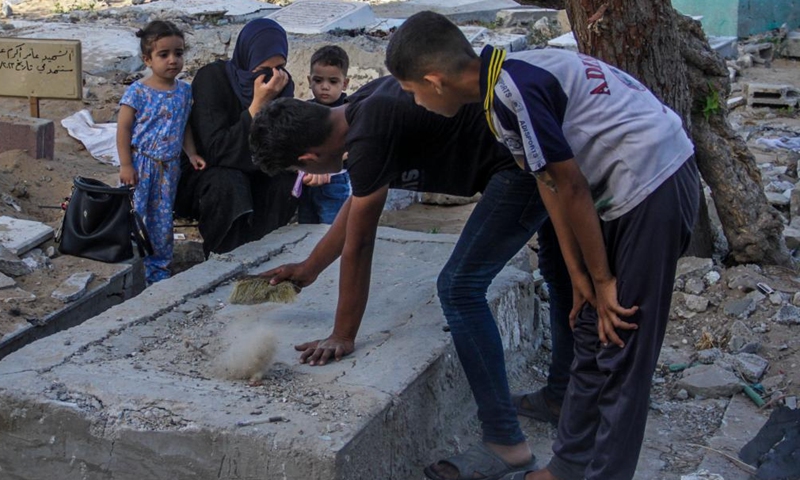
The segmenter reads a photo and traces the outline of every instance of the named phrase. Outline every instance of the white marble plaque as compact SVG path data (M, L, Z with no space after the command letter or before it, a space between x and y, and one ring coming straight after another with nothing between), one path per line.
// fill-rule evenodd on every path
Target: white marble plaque
M235 1L219 0L160 0L158 1L130 7L132 9L163 12L174 14L183 14L195 16L204 15L210 15L224 12L223 17L235 22L242 22L261 17L268 13L280 8L276 5L254 0L239 0Z
M365 3L361 3L330 0L298 0L290 5L267 16L278 22L288 32L300 34L317 34L336 29L355 29L364 28L374 25L377 20L369 5Z

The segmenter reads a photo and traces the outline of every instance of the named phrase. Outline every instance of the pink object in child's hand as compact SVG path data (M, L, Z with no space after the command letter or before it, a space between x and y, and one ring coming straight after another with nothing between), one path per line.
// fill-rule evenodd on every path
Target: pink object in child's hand
M302 171L298 171L298 175L295 182L291 193L293 197L298 198L300 197L302 193L303 179L306 173Z

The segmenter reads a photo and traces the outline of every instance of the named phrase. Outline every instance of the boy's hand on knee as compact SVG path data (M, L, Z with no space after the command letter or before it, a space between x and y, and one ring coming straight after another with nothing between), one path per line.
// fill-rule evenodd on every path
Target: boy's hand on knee
M569 318L570 328L574 330L577 317L586 302L594 306L596 304L593 285L590 277L585 273L581 274L571 274L571 281L573 289L573 303L572 308L569 314Z
M616 333L616 329L629 330L639 329L637 324L625 322L620 319L620 316L630 317L638 311L638 306L627 308L621 306L618 301L617 285L616 278L612 277L609 281L603 282L595 285L596 305L598 317L598 335L603 346L613 343L623 349L625 344Z

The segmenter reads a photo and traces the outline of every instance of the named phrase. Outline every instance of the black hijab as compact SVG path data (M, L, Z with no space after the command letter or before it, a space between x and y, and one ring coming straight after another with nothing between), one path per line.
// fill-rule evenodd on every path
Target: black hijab
M288 40L284 29L276 21L266 18L249 21L239 34L231 59L226 62L226 71L231 85L245 109L252 103L253 95L253 85L256 78L265 72L268 76L265 81L270 77L271 71L251 71L266 60L278 54L288 60ZM294 91L294 85L290 76L289 82L278 97L293 97Z

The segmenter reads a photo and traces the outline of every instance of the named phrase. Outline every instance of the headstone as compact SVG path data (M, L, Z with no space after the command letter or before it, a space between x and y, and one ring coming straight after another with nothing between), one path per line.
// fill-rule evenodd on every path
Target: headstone
M51 98L64 99L82 99L81 43L75 40L36 39L16 37L0 38L0 96Z
M369 4L332 0L298 0L288 6L273 13L267 17L276 21L288 32L299 34L320 34L336 29L344 29L342 30L365 28L373 25L378 21Z
M279 6L271 3L249 0L226 1L222 0L160 0L135 6L131 9L155 12L165 17L176 17L182 15L196 16L221 14L227 20L234 23L245 22L256 18L260 18L280 8Z
M40 222L18 219L6 216L0 217L0 245L6 248L16 255L21 255L52 238L54 233L53 228Z

